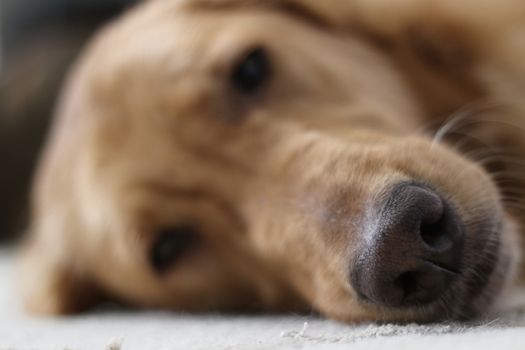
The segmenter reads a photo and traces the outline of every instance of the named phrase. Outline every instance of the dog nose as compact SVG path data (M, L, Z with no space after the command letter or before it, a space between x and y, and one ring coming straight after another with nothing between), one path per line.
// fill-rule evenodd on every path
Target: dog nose
M463 237L461 221L451 205L435 192L428 188L412 184L399 184L390 192L378 214L376 224L371 224L369 231L365 230L364 242L351 273L351 281L354 288L361 297L375 304L392 307L406 307L429 304L439 298L455 278L460 265L463 243Z

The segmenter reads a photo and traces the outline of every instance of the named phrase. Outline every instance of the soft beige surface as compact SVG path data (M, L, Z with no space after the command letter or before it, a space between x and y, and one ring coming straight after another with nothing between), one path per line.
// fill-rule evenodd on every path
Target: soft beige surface
M41 319L29 317L20 312L16 297L11 289L13 274L10 254L0 252L0 350L29 350L33 349L74 350L133 350L222 349L318 349L322 350L343 349L390 349L416 350L449 349L453 350L470 349L482 350L489 349L525 349L525 292L518 293L513 297L506 297L506 312L472 324L407 325L366 325L352 327L317 318L293 315L277 316L254 316L188 315L168 313L106 312L61 319Z

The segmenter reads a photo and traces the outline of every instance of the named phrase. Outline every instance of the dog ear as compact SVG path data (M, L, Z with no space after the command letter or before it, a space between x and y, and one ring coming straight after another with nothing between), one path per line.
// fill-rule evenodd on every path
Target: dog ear
M99 294L85 272L75 263L72 255L60 249L53 240L40 240L35 236L23 246L20 253L17 268L17 285L25 307L31 313L46 315L60 315L80 312L96 304L99 300Z

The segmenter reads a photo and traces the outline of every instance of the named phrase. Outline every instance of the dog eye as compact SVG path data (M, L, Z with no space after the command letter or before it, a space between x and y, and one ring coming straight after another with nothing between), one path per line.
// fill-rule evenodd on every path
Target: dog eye
M257 92L267 81L270 77L271 73L271 65L266 50L262 48L255 48L245 56L236 64L231 77L232 83L235 89L240 92L246 94L251 94Z
M157 240L154 244L151 254L151 259L154 269L161 273L165 271L174 265L192 248L196 245L199 237L195 229L188 226L182 226L165 229L159 233Z

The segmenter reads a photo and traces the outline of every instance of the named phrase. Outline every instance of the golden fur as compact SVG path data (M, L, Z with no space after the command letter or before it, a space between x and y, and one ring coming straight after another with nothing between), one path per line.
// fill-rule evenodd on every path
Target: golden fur
M513 284L521 247L516 243L522 230L523 207L518 204L523 171L523 105L521 93L525 90L525 4L520 0L322 0L194 0L152 0L144 3L101 32L80 61L67 87L35 180L31 234L22 265L22 288L28 308L35 313L57 314L79 311L106 297L142 307L200 310L252 308L266 310L317 310L328 317L349 322L368 320L419 320L469 317L485 311L507 286ZM496 242L490 257L493 270L484 289L471 296L460 282L440 304L423 308L389 309L362 303L349 283L348 270L359 247L359 239L371 221L367 214L382 191L393 183L413 180L431 185L456 205L467 229L464 281L475 278L477 259ZM197 226L202 237L199 245L162 277L153 271L147 255L159 230L183 223ZM256 97L239 96L226 84L233 64L245 53L257 45L268 49L274 69L271 83Z

